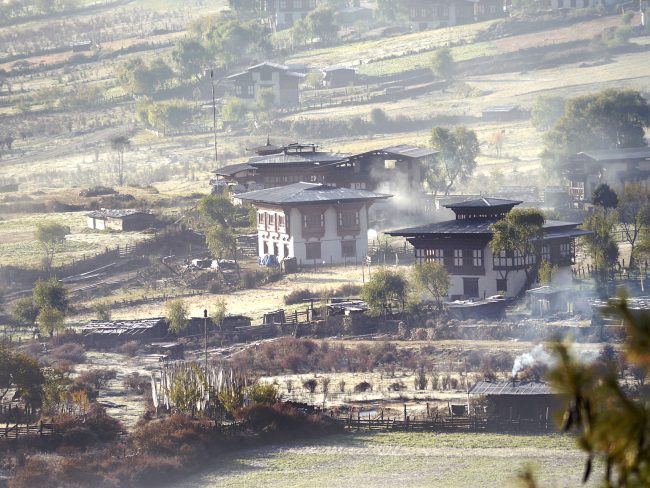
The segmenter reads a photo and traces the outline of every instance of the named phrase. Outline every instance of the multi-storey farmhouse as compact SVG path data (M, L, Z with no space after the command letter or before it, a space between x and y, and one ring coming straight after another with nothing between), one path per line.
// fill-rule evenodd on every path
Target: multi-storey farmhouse
M316 0L262 0L262 9L265 13L269 21L270 27L274 30L281 30L290 28L296 22L305 19L309 13L316 8L317 4Z
M619 191L625 184L632 182L650 182L650 147L642 147L638 148L625 148L595 151L584 151L570 157L562 166L562 172L568 183L571 200L577 208L592 203L594 189L604 183Z
M414 247L416 262L422 262L432 260L443 264L450 275L449 299L461 298L483 298L503 293L507 296L515 296L522 292L526 282L524 257L515 254L505 253L494 254L490 246L493 233L489 226L505 216L519 201L490 198L481 198L447 205L456 215L456 219L387 232L391 235L405 237ZM541 258L557 267L557 277L571 280L571 267L575 258L575 238L590 233L577 228L579 223L547 220L544 225L544 237L541 246Z
M340 188L316 183L300 182L289 185L250 192L238 195L239 199L252 203L257 211L258 242L260 258L266 255L276 256L280 261L285 258L295 257L299 263L341 263L361 261L367 253L368 210L375 201L390 198L390 195L346 188Z
M242 99L255 100L259 97L260 91L267 89L273 91L275 104L281 107L294 106L299 103L299 82L305 75L291 70L288 66L267 62L248 67L245 71L228 76L226 79L233 87L233 94L237 97Z

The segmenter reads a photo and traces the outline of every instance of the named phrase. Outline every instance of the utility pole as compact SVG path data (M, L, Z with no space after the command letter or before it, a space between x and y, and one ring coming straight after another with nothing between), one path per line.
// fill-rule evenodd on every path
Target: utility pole
M204 339L205 371L207 376L208 370L208 357L207 340L208 336L207 331L207 323L208 313L207 309L204 309Z
M218 156L217 139L217 135L216 130L217 132L216 121L216 113L215 90L215 86L213 76L213 70L210 71L211 85L212 95L213 117L213 125L214 147L215 165L218 166Z

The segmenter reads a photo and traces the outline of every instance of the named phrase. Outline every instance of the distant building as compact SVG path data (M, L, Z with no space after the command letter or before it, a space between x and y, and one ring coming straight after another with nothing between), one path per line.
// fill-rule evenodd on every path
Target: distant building
M96 229L100 230L109 229L121 231L135 231L147 229L155 223L155 216L148 213L132 209L100 209L102 210L93 211L86 214L87 220L87 226L92 229Z
M274 93L275 99L275 104L280 107L294 106L299 104L299 82L306 75L290 70L288 66L268 62L264 62L247 68L245 71L225 77L233 86L234 95L240 99L257 100L261 90L270 89Z
M409 18L415 29L420 30L470 23L504 16L503 0L411 0L409 7Z
M425 172L425 168L437 154L436 150L409 145L399 145L353 154L337 153L318 150L318 146L311 144L292 144L282 147L272 145L268 140L267 145L255 148L256 156L251 157L248 162L235 164L214 170L216 176L232 185L241 185L250 189L270 188L303 181L357 189L407 193L412 197L422 192Z
M70 45L73 52L78 52L89 51L91 50L93 45L92 41L80 41L78 42L72 42Z
M356 75L356 71L354 68L335 66L322 68L324 86L328 88L337 88L346 87L355 83L357 78Z
M487 412L488 422L519 424L523 429L527 426L548 429L553 429L553 413L560 405L560 396L552 390L546 382L538 381L522 381L515 379L509 381L478 381L469 391L469 397L483 397L487 399Z
M252 203L257 211L257 223L260 258L272 254L280 261L285 258L296 258L299 263L340 263L361 261L367 253L368 210L375 201L390 198L390 195L346 188L340 188L316 183L300 182L289 185L250 192L238 195L241 200Z
M600 6L603 4L602 0L550 0L550 7L552 10L567 9L574 9L595 8ZM613 2L604 2L607 4L613 4Z
M570 197L575 207L581 208L592 203L594 190L601 184L605 183L614 188L619 190L626 184L632 182L643 182L650 183L650 147L640 147L638 148L626 148L606 150L588 151L581 152L570 157L561 165L561 170L569 186Z
M141 343L146 342L151 342L162 339L167 336L168 330L168 322L162 317L146 319L126 320L92 321L82 327L81 332L84 342L87 346L96 348L113 347L127 342L136 341Z
M287 29L293 26L294 23L305 19L310 12L316 8L317 4L316 0L262 0L262 10L268 19L269 25L273 31L277 31Z
M465 298L484 298L500 294L510 297L516 296L523 290L526 281L524 257L506 252L494 254L489 244L493 236L490 225L505 217L520 201L491 198L481 198L447 205L456 215L456 219L387 232L390 236L404 236L414 247L416 262L436 261L444 265L450 275L449 299L453 300ZM571 267L575 258L575 238L590 233L577 228L580 223L547 220L544 225L544 238L542 242L541 258L558 267L556 275L572 279Z
M500 121L504 121L517 119L521 117L523 113L518 105L502 105L498 106L491 106L487 107L482 110L482 118L487 120Z
M358 22L369 21L373 19L374 11L370 8L362 6L350 6L336 11L335 16L337 23L344 25L350 25Z

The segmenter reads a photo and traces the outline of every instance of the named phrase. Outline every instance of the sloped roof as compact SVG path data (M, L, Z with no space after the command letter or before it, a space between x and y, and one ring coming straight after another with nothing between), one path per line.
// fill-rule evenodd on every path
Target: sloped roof
M598 161L633 159L639 159L650 158L650 147L638 147L636 148L622 148L607 150L585 151L578 153L578 155L583 155L593 160Z
M302 182L280 187L271 188L238 194L237 198L254 202L278 204L312 203L336 201L354 201L384 199L392 197L392 195L377 193L371 191L337 187L314 183Z
M425 148L413 145L405 144L399 144L401 145L390 146L378 149L376 149L352 155L351 157L358 157L373 154L379 154L383 153L389 155L395 155L397 156L415 159L437 154L439 151L432 148Z
M523 203L521 200L513 200L497 198L488 197L486 198L482 198L463 201L461 202L444 205L444 207L449 208L486 208L490 207L513 206Z
M94 320L85 325L82 329L82 334L103 334L126 335L138 335L159 325L166 320L162 317L155 318L128 320L120 320L102 321Z
M514 111L519 109L519 105L498 105L496 106L490 106L486 107L481 111L484 112L507 112Z
M475 395L551 395L556 394L551 388L548 383L539 381L519 381L499 381L495 382L485 381L479 381L470 389L469 393Z
M327 163L336 162L344 159L350 155L346 154L318 151L312 152L306 151L304 152L292 152L288 154L284 154L284 153L260 156L254 156L249 159L248 164L255 166L260 166L270 164L283 164L290 163L313 162L322 162Z
M219 168L213 171L216 175L225 176L232 176L242 171L251 170L256 169L248 163L237 163L233 164L223 167L224 168Z
M102 209L98 210L92 211L86 214L87 217L98 218L124 218L129 216L138 215L151 215L149 214L138 210L132 209Z

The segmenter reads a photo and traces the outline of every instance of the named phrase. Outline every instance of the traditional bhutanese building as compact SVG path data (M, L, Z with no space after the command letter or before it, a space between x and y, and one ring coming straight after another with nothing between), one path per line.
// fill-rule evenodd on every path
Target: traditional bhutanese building
M257 221L259 252L261 258L271 254L280 261L286 258L297 258L298 264L343 263L351 263L361 261L367 254L368 212L370 207L375 201L390 198L390 195L355 189L335 187L316 183L300 182L294 184L239 194L237 198L252 203L257 211Z
M405 237L413 246L417 262L435 261L443 264L450 275L449 300L465 298L483 298L499 294L515 296L522 292L526 282L524 257L514 253L493 253L490 245L493 235L490 226L507 215L520 201L491 198L481 198L445 205L457 215L454 220L433 223L421 226L389 231L389 235ZM590 233L576 227L581 223L546 220L543 227L544 235L541 251L541 258L557 267L557 276L571 280L571 267L575 258L575 238ZM528 264L536 258L530 256Z

